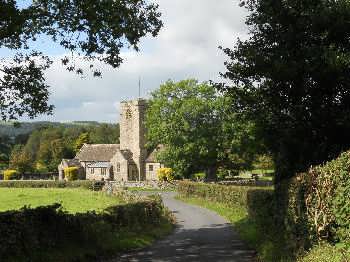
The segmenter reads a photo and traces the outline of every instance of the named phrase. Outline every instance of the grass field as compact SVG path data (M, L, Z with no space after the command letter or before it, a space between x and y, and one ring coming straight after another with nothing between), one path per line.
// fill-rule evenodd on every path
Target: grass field
M108 196L102 192L96 192L84 189L50 188L0 188L0 211L15 210L25 206L35 207L49 205L55 203L61 203L64 211L71 213L80 213L88 211L93 211L100 212L107 207L120 204L120 200L112 196Z

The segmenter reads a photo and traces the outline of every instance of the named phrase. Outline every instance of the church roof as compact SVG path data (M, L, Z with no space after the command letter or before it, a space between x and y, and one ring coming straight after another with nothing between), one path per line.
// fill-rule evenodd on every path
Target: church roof
M160 162L156 159L158 153L164 150L164 145L161 145L161 144L157 146L148 156L145 162L148 163L156 163Z
M83 146L77 154L75 157L81 161L97 161L106 162L110 161L115 154L120 150L120 148L119 144L84 144Z
M81 167L81 164L78 159L62 159L62 163L64 166L71 167Z

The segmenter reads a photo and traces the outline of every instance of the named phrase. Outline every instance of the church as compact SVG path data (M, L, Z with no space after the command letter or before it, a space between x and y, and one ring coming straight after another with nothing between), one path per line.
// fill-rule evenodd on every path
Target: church
M80 177L90 180L134 181L157 180L157 170L163 166L156 158L157 153L163 149L162 145L157 146L153 151L148 152L145 146L146 142L144 120L147 107L147 101L143 99L128 101L123 101L120 105L120 144L84 144L76 155L74 159L63 159L58 167L60 181L64 179L64 169L68 167L78 167Z

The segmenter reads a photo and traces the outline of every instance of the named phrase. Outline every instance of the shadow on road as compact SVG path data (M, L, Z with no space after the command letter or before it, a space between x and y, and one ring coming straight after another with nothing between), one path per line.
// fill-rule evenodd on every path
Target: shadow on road
M132 261L136 262L141 261L209 261L213 262L220 261L249 262L253 261L255 253L254 251L250 250L239 240L232 237L233 232L230 224L211 224L206 227L198 229L185 229L177 228L175 234L174 234L163 240L157 242L153 247L121 256L117 261ZM223 238L228 241L223 242Z

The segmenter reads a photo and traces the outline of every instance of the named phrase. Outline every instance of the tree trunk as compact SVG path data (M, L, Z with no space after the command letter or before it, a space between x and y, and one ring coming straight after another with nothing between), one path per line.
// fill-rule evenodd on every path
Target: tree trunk
M215 181L217 180L217 167L215 166L214 166L207 168L207 169L205 173L206 175L205 180L206 182Z

